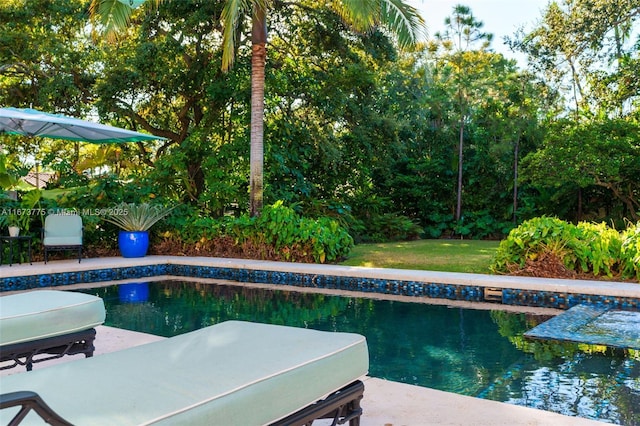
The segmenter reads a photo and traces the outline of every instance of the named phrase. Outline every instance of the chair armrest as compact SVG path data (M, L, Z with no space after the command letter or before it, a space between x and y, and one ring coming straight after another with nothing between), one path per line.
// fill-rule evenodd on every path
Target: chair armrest
M65 420L52 410L42 399L37 393L29 391L21 391L4 394L0 394L0 409L3 409L18 406L22 408L10 422L8 426L14 426L20 424L27 415L30 410L34 410L45 422L55 426L74 426Z

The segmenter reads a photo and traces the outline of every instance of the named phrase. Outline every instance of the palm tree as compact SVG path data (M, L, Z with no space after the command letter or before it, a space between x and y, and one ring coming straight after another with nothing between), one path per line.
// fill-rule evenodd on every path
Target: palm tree
M250 216L259 216L263 203L263 161L264 157L263 142L265 70L266 58L267 28L267 13L273 0L226 0L221 17L224 26L222 68L226 71L232 66L235 55L236 38L241 21L250 14L252 22L251 122L250 131ZM398 45L403 48L413 45L418 41L425 22L415 8L407 4L402 0L347 0L327 1L323 0L316 3L318 7L329 7L356 31L365 32L381 25L397 35ZM106 34L111 36L128 25L130 17L135 9L146 0L92 0L90 11L92 16L98 16L104 25ZM155 7L164 0L149 0L148 5Z
M483 23L475 18L468 6L455 5L452 16L445 18L446 31L442 34L437 33L436 38L453 53L454 75L454 81L457 92L456 96L459 110L458 155L458 173L457 190L456 213L455 218L459 225L462 215L463 169L463 158L465 130L465 124L468 118L470 107L469 103L470 91L468 78L469 72L468 63L464 60L466 52L470 51L474 44L481 42L480 49L484 50L488 48L493 38L493 34L482 32Z

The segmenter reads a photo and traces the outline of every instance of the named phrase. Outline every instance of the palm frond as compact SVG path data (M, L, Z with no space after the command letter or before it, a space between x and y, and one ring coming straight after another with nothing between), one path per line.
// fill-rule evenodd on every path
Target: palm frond
M253 1L249 0L227 0L221 14L221 19L224 28L223 35L223 46L222 67L223 71L227 71L234 62L235 52L237 29L241 21L252 9Z
M109 41L114 41L117 37L118 33L122 31L128 27L132 16L138 6L142 4L151 9L156 7L164 0L150 0L142 1L136 0L130 3L117 0L92 0L89 9L90 15L93 19L97 19L103 28L103 32Z
M370 30L380 23L382 2L379 0L342 0L332 3L332 9L348 24L355 30L359 32L365 32Z
M102 31L110 42L116 40L117 34L128 26L133 12L133 9L117 0L93 0L90 5L90 16L98 21L102 25L103 29Z
M382 10L381 23L389 27L390 30L397 35L398 43L401 48L405 48L417 44L421 37L425 35L426 29L424 20L416 8L411 6L402 0L382 0Z
M405 0L339 0L331 3L331 8L349 25L358 32L366 32L380 25L387 27L389 31L396 35L400 47L405 48L417 44L426 31L424 20L419 13L417 9L407 4Z

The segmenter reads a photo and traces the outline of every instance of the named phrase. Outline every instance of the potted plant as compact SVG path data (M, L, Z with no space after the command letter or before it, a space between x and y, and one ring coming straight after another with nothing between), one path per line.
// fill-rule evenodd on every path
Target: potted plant
M127 258L144 257L147 253L149 242L149 230L152 226L165 217L172 211L174 207L167 207L159 205L152 205L148 203L137 204L133 203L122 203L109 210L109 214L104 217L104 220L121 228L118 238L118 244L122 256Z
M7 217L6 221L8 229L9 235L9 236L14 237L15 237L19 236L20 230L20 220L18 215L16 214L9 214Z
M22 232L28 234L31 224L32 219L42 214L43 209L37 207L41 199L42 190L32 190L23 194L20 202L16 193L14 196L8 196L0 191L0 198L2 201L2 208L0 208L0 226L7 226L10 237L17 237Z

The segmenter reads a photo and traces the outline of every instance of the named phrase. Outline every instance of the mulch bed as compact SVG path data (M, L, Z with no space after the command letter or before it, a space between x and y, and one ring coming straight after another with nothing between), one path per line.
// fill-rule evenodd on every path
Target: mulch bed
M510 267L508 275L519 276L525 276L547 278L556 278L575 279L579 276L575 271L567 269L560 258L552 253L546 252L541 254L534 260L528 259L525 263L524 267L520 268L519 265L515 264Z

